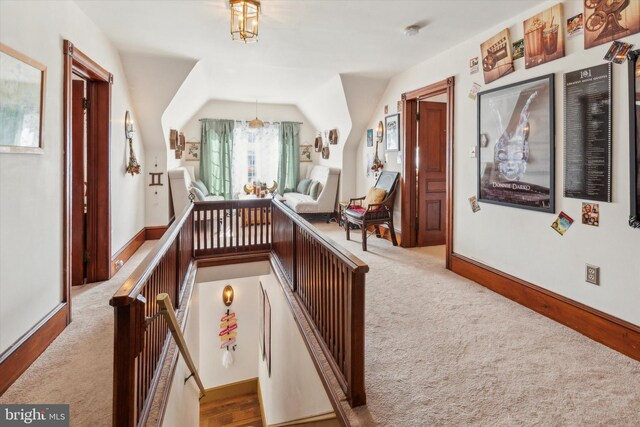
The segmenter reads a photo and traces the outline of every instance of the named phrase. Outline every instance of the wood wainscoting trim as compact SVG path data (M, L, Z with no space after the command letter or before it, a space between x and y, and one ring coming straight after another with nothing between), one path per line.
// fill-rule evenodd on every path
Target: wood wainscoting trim
M451 267L452 271L524 306L535 311L572 329L633 359L640 361L640 327L530 283L460 255L453 253Z
M17 380L66 327L69 322L68 315L67 303L63 302L56 306L53 310L3 353L0 357L0 396Z
M111 277L115 274L123 264L127 262L146 240L146 228L143 228L135 235L115 254L113 256L111 260ZM118 266L118 261L122 261L122 265Z
M170 225L170 224L166 226L155 226L145 227L145 240L157 240L161 238L168 229Z

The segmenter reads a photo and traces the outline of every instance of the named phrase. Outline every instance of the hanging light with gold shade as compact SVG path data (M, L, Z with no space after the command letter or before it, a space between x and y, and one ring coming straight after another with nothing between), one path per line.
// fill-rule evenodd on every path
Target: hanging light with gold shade
M231 34L232 40L244 41L245 43L258 41L258 33L260 6L260 0L230 0L231 18Z

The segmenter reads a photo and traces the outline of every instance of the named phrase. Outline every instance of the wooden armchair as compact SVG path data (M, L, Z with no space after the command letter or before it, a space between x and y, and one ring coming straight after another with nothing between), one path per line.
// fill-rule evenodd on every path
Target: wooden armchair
M398 172L383 171L380 175L375 185L376 188L384 189L386 193L384 198L381 203L369 204L366 208L361 204L366 197L352 198L344 212L346 239L350 240L350 223L360 227L362 232L362 248L365 252L367 248L368 227L374 226L376 237L381 238L379 224L386 224L390 232L393 245L397 247L397 242L393 222L393 208L400 175Z

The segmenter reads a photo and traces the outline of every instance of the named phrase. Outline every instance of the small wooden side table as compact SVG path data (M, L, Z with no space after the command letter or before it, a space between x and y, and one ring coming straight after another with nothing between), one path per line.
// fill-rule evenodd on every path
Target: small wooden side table
M348 202L339 202L338 205L339 205L338 218L338 225L343 228L345 221L345 211L349 204Z

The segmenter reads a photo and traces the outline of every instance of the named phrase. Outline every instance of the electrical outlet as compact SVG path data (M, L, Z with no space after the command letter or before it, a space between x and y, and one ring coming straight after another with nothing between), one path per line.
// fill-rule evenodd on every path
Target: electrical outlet
M600 268L592 265L586 264L586 277L585 279L587 283L589 283L600 286Z

